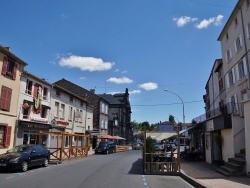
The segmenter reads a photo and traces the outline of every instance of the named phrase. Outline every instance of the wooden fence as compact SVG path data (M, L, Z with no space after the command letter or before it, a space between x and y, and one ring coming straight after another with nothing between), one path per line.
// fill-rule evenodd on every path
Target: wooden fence
M39 136L39 144L42 144L46 146L50 151L50 161L53 162L60 163L65 160L69 160L79 158L83 158L88 156L89 147L90 139L90 135L65 133L57 132L46 132L40 131Z

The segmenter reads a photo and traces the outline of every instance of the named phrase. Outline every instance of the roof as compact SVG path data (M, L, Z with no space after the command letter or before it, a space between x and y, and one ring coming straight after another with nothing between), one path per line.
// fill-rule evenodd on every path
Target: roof
M73 94L83 100L87 103L89 103L89 101L87 101L87 98L86 93L90 93L89 91L69 81L63 78L63 79L60 80L54 83L53 84L54 87L57 87L65 90L68 91L68 92Z
M19 63L23 64L24 66L28 65L28 64L18 57L12 53L11 52L11 51L7 49L7 48L0 45L0 52L1 52L9 56L14 59Z
M117 98L110 94L99 94L99 96L106 100L111 104L124 104L117 99Z

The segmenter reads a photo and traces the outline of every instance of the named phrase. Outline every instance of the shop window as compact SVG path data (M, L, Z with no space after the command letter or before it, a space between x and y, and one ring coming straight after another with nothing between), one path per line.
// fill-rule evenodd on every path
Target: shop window
M13 59L9 58L6 55L3 60L2 72L2 76L3 75L11 79L15 80L16 78L16 73L18 66L18 65Z
M11 100L12 91L11 89L4 86L2 86L1 92L0 105L0 109L5 111L9 111L10 110L10 106Z

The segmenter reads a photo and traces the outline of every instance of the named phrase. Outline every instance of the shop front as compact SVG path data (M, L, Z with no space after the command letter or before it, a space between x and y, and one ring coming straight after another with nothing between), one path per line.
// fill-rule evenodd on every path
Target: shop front
M39 132L42 131L49 131L52 127L50 124L41 122L28 121L24 121L20 120L18 123L17 134L16 141L16 145L25 144L38 144L39 142ZM45 145L48 137L44 136L42 138L42 143Z

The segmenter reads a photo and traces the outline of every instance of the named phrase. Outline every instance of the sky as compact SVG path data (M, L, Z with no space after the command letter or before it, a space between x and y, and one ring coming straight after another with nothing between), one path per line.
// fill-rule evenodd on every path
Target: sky
M189 123L195 118L205 113L203 96L206 92L205 87L215 60L222 57L220 43L217 39L238 0L122 0L42 0L38 1L32 0L11 0L1 2L1 16L0 45L11 47L11 52L27 63L25 70L40 78L44 78L47 82L52 83L64 78L88 90L95 89L95 94L111 94L124 92L128 88L132 113L131 120L139 123L147 121L151 124L168 121L169 113L175 117L176 122L182 122L185 115L185 122ZM165 89L171 91L166 93Z

